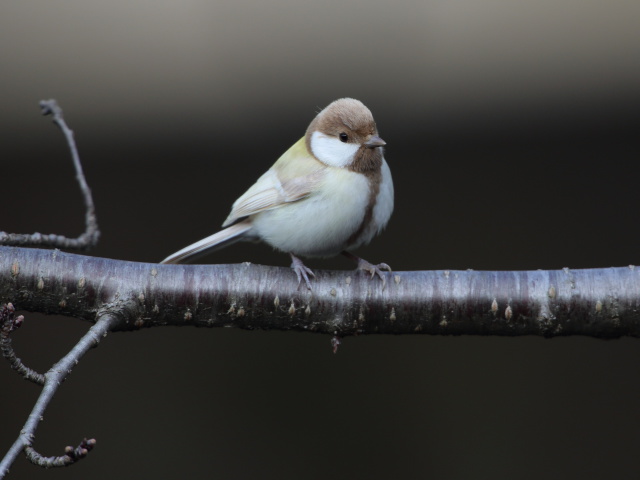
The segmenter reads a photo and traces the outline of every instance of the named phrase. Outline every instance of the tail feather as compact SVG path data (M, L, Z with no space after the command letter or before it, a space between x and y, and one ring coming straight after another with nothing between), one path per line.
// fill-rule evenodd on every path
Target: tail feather
M212 235L190 245L174 253L163 260L159 263L166 264L175 264L180 263L189 258L201 255L239 241L251 228L251 221L245 220L224 229Z

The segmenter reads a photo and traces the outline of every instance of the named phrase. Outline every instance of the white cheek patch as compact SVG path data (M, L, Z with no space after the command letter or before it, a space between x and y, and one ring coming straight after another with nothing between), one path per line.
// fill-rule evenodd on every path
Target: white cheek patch
M353 162L354 156L359 149L359 145L350 143L345 143L334 137L327 136L317 130L311 137L311 149L313 154L322 162L329 166L342 167L346 166Z

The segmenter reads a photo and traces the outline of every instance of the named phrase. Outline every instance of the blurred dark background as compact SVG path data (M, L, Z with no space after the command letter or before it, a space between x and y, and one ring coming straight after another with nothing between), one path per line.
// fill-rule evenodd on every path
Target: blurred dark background
M83 206L63 136L38 110L39 99L56 97L76 135L87 178L93 190L102 237L93 255L151 263L219 228L233 201L301 135L317 111L336 98L357 97L372 109L384 140L396 187L396 211L386 232L360 253L371 262L387 262L395 269L543 269L621 266L638 262L638 208L640 76L640 3L622 0L509 2L504 0L438 2L152 1L3 2L0 6L0 179L0 231L77 234L83 230ZM10 474L13 479L138 478L389 479L561 479L637 478L637 453L640 448L640 342L621 340L404 336L347 338L335 356L325 335L160 328L111 336L83 360L57 394L37 432L36 448L46 455L61 454L64 446L93 435L99 444L89 458L67 469L44 471L19 458ZM27 314L26 324L13 338L19 357L44 371L73 345L89 325L77 320ZM0 369L0 450L4 454L16 437L40 391L11 372L8 364ZM233 245L206 258L211 263L253 262L288 266L288 258L262 245ZM344 258L308 262L312 268L352 269Z

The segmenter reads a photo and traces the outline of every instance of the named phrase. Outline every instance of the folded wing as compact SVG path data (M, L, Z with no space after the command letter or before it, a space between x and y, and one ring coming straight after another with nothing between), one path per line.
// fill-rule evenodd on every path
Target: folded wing
M240 219L266 210L270 210L308 197L323 179L326 170L326 166L313 157L308 151L303 137L280 157L277 162L248 189L233 205L231 213L225 221L223 227L230 225Z

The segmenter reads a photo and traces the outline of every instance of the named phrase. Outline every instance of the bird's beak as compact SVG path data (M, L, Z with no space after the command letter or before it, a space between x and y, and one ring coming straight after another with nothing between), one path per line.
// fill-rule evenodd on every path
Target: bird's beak
M370 148L381 147L386 145L386 142L378 136L377 135L373 135L363 144L367 147Z

